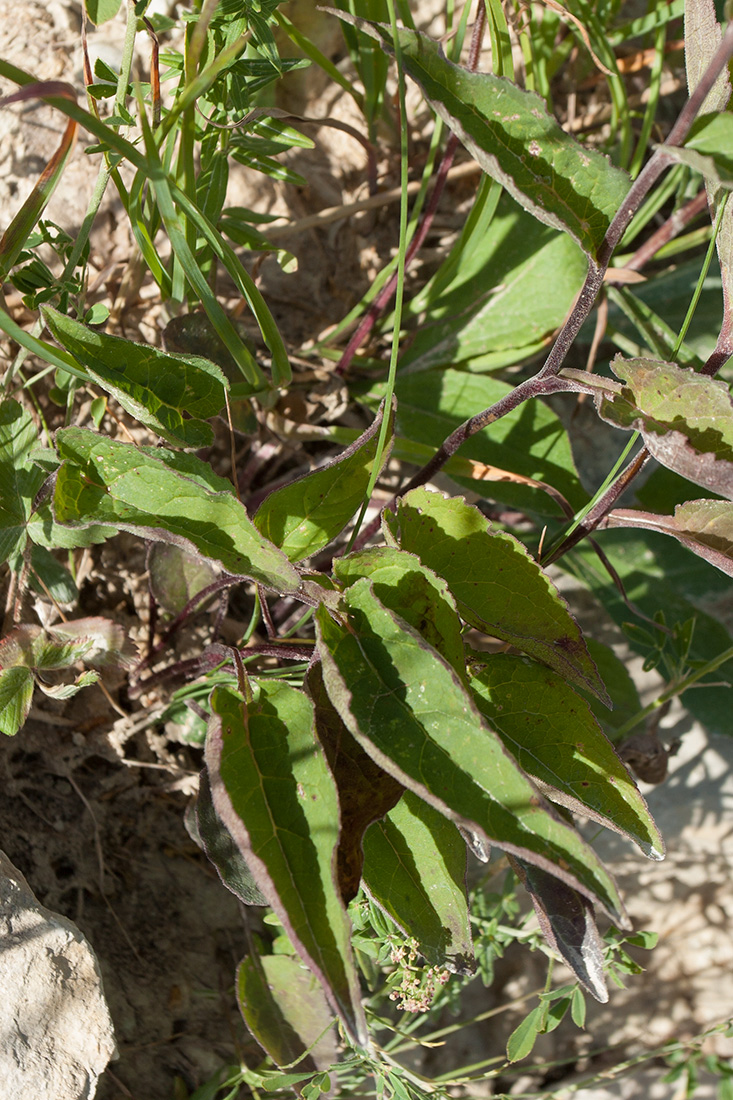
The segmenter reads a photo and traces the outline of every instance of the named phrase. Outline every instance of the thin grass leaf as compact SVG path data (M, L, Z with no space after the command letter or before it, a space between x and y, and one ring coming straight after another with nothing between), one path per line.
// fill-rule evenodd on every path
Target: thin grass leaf
M56 188L74 144L78 124L70 118L57 149L49 160L31 192L10 224L0 240L0 280L4 280L13 265ZM77 97L74 90L70 85L60 82L45 82L30 85L0 100L0 106L33 98L39 98L44 94L53 94L66 97L75 102Z

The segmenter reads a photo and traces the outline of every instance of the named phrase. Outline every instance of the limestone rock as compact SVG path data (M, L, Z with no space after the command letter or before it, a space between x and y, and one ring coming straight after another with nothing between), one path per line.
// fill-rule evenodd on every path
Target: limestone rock
M89 1100L94 1096L99 1076L116 1053L112 1022L102 988L102 981L92 949L74 923L40 905L22 874L0 851L0 1096L14 1100Z

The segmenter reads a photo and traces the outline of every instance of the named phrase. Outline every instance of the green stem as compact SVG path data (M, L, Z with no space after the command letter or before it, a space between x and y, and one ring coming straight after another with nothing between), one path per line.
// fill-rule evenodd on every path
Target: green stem
M697 683L704 677L713 673L724 664L733 658L733 645L681 681L672 684L653 701L631 718L614 732L614 741L618 741L625 736L651 714L664 704L682 694Z

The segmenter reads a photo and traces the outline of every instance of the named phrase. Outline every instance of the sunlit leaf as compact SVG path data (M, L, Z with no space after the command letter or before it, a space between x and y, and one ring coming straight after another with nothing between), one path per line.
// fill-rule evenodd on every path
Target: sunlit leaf
M725 497L733 499L733 403L726 383L672 364L644 358L626 360L617 355L610 366L624 385L600 383L595 400L600 416L610 423L627 430L640 431L649 450L660 463L691 481Z
M470 71L447 61L439 44L422 34L401 27L398 31L401 63L405 71L418 83L426 99L486 171L539 220L569 233L590 257L596 257L611 220L629 189L629 177L598 152L581 146L559 126L540 97L490 73ZM393 53L392 28L339 14L379 41L385 50Z
M346 622L336 621L323 607L316 611L317 634L325 685L331 699L348 728L379 765L453 821L464 831L475 853L485 860L492 842L555 874L601 903L617 920L626 921L615 885L593 852L570 826L552 811L503 747L497 735L486 724L452 667L404 621L379 603L367 578L356 582L343 594Z
M0 732L13 737L24 724L30 711L34 687L33 677L29 669L21 667L0 669Z
M111 394L130 415L172 444L189 448L202 448L214 441L212 427L203 421L221 412L224 406L227 383L221 370L208 359L169 354L149 345L144 345L96 331L46 306L41 313L55 339L86 368L92 381Z
M678 505L673 516L659 515L636 509L615 509L605 517L603 526L609 528L644 528L669 535L693 552L729 576L733 576L733 502L726 500L702 500L689 501Z
M237 999L245 1022L251 1033L277 1066L287 1066L297 1063L299 1069L313 1072L327 1068L337 1060L337 1050L331 1025L334 1018L320 984L302 965L300 961L288 955L257 955L253 953L244 958L237 971L236 986Z
M272 492L266 497L253 517L253 521L258 530L282 550L289 560L296 562L311 556L323 548L340 533L362 503L374 465L383 413L381 409L368 429L332 462ZM381 458L382 466L389 456L390 436Z
M281 681L262 681L253 685L254 699L246 705L239 693L220 684L210 697L214 716L206 742L206 757L215 809L237 844L259 887L285 928L294 947L322 984L327 997L355 1043L366 1045L366 1026L349 942L350 926L335 879L335 858L339 829L337 790L315 733L313 704L304 693Z
M606 692L577 625L554 585L517 539L492 527L480 511L459 498L447 499L441 494L417 488L400 500L396 514L385 514L384 524L403 549L414 552L426 566L445 579L456 601L460 615L470 624L490 635L504 640L555 669L561 676L607 701Z
M384 819L371 826L364 839L364 884L369 894L403 931L418 942L421 954L432 964L463 974L472 974L476 967L466 895L466 845L455 825L431 806L410 791L406 791L402 798Z
M391 547L376 547L335 560L333 564L335 578L347 587L364 576L372 581L375 594L383 604L400 615L447 659L459 676L465 678L465 657L461 623L456 610L455 602L445 581L422 563L416 555Z
M69 428L57 431L56 442L63 464L57 478L54 497L55 516L60 523L82 526L105 523L156 541L169 542L219 562L232 574L247 576L281 592L298 591L301 577L280 551L259 534L233 492L231 484L216 475L208 464L191 455L150 448L141 448L108 439L84 429Z
M597 723L587 703L563 680L547 669L531 661L506 654L471 654L471 689L479 709L501 736L503 742L522 768L542 784L541 789L551 800L583 813L602 824L635 840L648 858L661 859L664 854L663 840L636 785Z

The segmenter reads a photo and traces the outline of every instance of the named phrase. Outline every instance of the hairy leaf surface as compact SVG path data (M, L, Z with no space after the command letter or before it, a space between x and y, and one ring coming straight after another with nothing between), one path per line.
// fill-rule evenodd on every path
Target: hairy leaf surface
M703 500L687 501L677 507L673 516L658 515L641 510L615 509L606 516L602 526L609 528L621 527L644 528L669 535L693 552L729 576L733 576L733 502L725 500Z
M648 449L659 462L691 481L725 497L733 499L733 403L726 383L672 364L644 358L626 360L617 355L610 366L624 384L622 388L601 387L595 399L600 416L615 426L640 432Z

